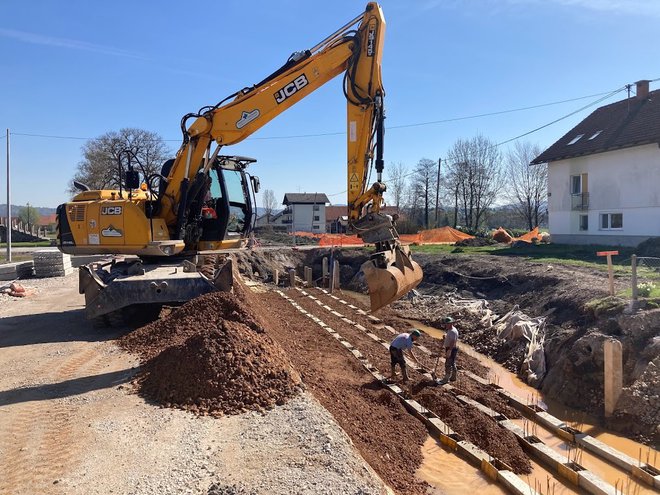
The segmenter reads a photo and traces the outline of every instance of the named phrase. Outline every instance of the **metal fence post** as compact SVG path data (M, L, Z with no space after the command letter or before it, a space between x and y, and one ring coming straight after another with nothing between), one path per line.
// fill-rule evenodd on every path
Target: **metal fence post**
M632 279L632 297L633 301L637 301L638 297L637 274L637 257L634 253L631 257Z

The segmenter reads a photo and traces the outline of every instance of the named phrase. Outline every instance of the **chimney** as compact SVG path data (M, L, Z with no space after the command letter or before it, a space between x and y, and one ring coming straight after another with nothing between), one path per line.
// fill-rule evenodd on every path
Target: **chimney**
M643 100L647 98L649 94L649 86L650 80L641 80L636 82L636 99Z

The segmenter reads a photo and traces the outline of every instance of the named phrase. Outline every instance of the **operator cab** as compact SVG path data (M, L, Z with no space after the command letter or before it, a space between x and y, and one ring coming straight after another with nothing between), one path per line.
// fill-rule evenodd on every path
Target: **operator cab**
M209 172L209 183L200 205L201 225L201 234L198 244L198 251L211 250L232 245L239 245L246 240L253 228L255 211L253 197L260 187L258 178L250 175L246 170L250 164L257 161L252 158L237 156L218 156Z

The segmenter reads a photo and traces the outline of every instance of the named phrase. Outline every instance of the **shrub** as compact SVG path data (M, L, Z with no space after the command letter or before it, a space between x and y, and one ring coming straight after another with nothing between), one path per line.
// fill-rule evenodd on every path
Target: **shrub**
M642 283L638 285L638 292L639 296L644 297L648 297L651 293L655 286L654 284L650 282L645 282L647 283Z

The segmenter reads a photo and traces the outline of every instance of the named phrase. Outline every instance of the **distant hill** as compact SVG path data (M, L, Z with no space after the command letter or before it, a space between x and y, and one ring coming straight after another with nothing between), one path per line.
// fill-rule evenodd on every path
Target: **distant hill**
M56 208L44 207L34 207L42 216L46 216L51 215L56 213ZM11 207L12 213L12 217L17 216L19 209L27 205L16 205L12 204ZM0 216L3 217L7 215L7 203L3 204L0 204Z
M39 211L40 215L45 216L51 215L56 213L56 208L42 207L34 207ZM19 209L26 205L16 205L12 204L12 216L17 216ZM7 209L6 204L0 204L0 217L3 217L7 215ZM257 215L260 216L265 213L265 209L261 207L257 207L256 210ZM279 211L281 210L274 210L273 214Z

